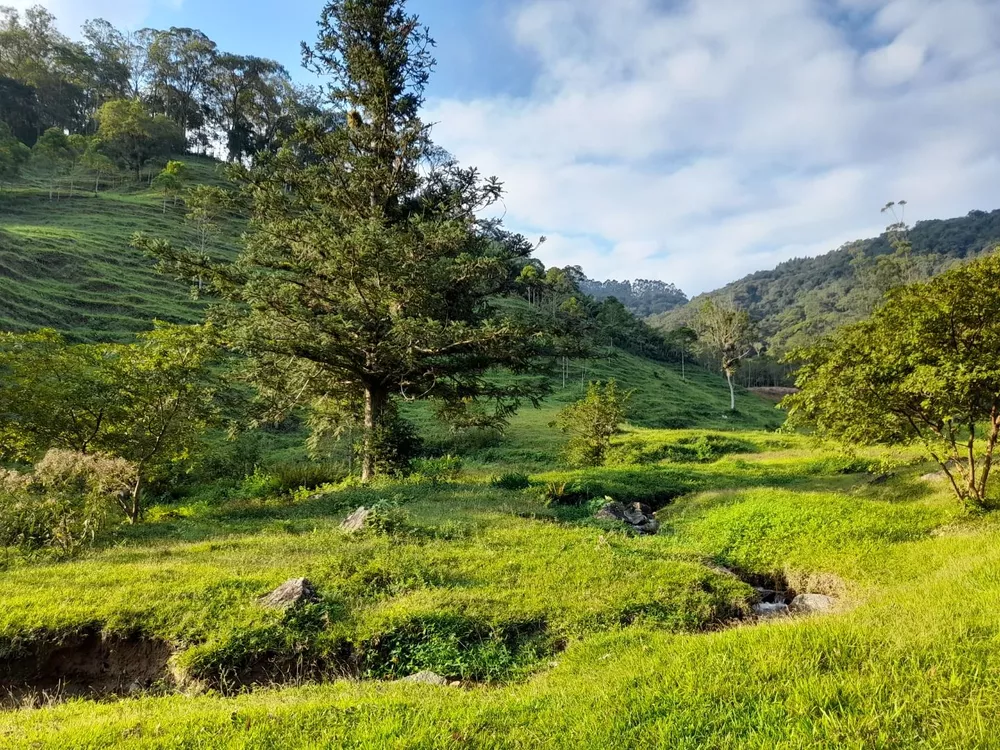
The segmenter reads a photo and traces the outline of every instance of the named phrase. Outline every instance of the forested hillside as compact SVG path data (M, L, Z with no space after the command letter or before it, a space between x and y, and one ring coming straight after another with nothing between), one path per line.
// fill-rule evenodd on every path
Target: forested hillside
M683 307L651 318L649 323L665 331L692 323L699 305L707 298L730 299L738 306L747 309L759 324L760 332L769 344L772 352L781 352L807 343L845 323L863 318L870 312L865 275L865 261L857 261L861 255L868 260L886 256L893 252L889 235L885 233L876 238L856 241L818 257L792 259L771 270L756 272L710 293L696 297ZM973 211L964 217L918 222L908 233L913 255L913 272L918 277L928 277L964 261L990 252L1000 240L1000 209L989 212Z
M647 317L672 310L688 302L688 296L674 284L658 280L641 279L633 281L621 281L614 280L598 281L584 277L578 282L581 290L599 300L615 297L630 311L642 317Z

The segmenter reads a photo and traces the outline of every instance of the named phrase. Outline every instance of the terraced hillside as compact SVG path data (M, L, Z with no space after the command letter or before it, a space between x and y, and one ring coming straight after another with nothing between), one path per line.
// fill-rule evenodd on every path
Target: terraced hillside
M138 230L196 244L196 229L184 218L185 209L167 204L165 212L160 197L148 189L108 189L95 194L77 187L72 197L65 194L50 202L47 186L30 179L0 191L0 329L20 331L42 327L54 328L78 340L127 340L133 332L149 329L154 318L175 322L194 322L199 316L198 306L189 297L188 286L156 273L154 261L129 247L129 238ZM211 183L220 180L218 161L185 155L194 182ZM219 224L219 232L209 245L212 252L234 253L240 225L230 220Z

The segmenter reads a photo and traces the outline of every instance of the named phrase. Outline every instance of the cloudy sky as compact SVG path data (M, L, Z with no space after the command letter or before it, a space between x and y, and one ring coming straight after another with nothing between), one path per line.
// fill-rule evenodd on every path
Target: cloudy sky
M436 140L459 157L506 182L506 224L528 234L549 236L539 255L547 264L579 264L594 278L661 278L695 294L792 257L826 252L851 239L877 234L886 223L878 208L891 199L907 199L911 220L949 217L1000 206L1000 0L451 0L411 0L439 43L439 69L430 93L427 118L437 123ZM272 56L294 68L299 40L312 38L319 0L44 0L71 33L85 17L102 16L121 24L199 27L229 50Z

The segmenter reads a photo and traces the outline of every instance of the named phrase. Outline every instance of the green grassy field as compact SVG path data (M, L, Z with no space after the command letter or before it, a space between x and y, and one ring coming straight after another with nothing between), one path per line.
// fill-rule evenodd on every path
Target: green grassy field
M272 481L281 466L307 464L301 429L270 432L262 440L256 475L192 480L150 511L144 524L114 529L78 558L63 561L0 548L0 748L58 748L386 748L611 748L989 747L999 745L1000 521L961 514L947 487L907 448L846 454L779 430L783 415L772 405L741 390L732 414L723 378L622 354L571 364L540 409L523 408L505 433L449 433L423 404L405 404L404 414L420 428L428 455L460 457L458 478L436 482L424 475L362 487L348 481L307 491L277 491ZM56 328L79 340L125 340L156 318L194 322L201 313L183 285L157 275L153 263L127 247L134 230L193 240L181 213L145 190L120 189L49 201L46 185L30 179L0 194L0 329ZM586 381L613 377L633 392L628 428L604 468L568 469L559 455L566 437L550 425L561 408L583 395ZM838 606L830 613L762 621L751 616L757 594L750 583L834 596ZM658 535L644 538L592 515L606 498L651 503L662 526ZM286 613L261 607L257 599L288 578L305 576L316 585L320 600ZM375 527L353 536L339 530L343 517L361 505L379 508ZM438 687L397 680L429 669L458 684ZM188 157L199 181L218 180L215 162ZM229 223L213 250L233 253L239 228ZM501 489L496 476L530 474L527 489ZM242 459L246 445L217 439L215 449ZM575 503L553 506L545 498L561 493Z
M365 488L346 486L315 497L246 499L157 509L152 523L118 533L113 541L71 563L13 561L3 575L0 649L8 658L87 631L167 643L184 684L166 692L97 703L79 698L0 713L0 739L9 747L915 747L989 747L998 728L997 607L1000 602L1000 557L996 519L961 516L942 482L918 478L928 469L906 452L849 457L814 446L806 438L770 433L716 433L636 429L624 441L650 449L644 463L570 472L553 465L525 491L499 490L475 470L450 483L400 482ZM683 494L660 510L661 534L639 538L592 519L586 508L545 507L538 492L550 481L573 482L626 501L666 487ZM754 590L720 566L839 599L835 613L762 622L745 619ZM257 606L257 597L293 575L313 580L323 600L293 616ZM350 537L337 529L347 511L382 498L399 505L383 529ZM392 679L426 668L463 682L461 688L406 684ZM672 447L714 444L702 457L655 458ZM894 478L872 485L872 473L892 466Z
M170 238L197 245L196 230L184 220L184 208L168 205L164 213L161 198L150 191L129 186L92 193L92 182L78 183L71 198L66 185L60 198L50 201L47 185L29 176L24 180L0 191L0 329L18 331L50 326L77 340L129 340L134 332L150 329L153 317L174 322L196 322L201 315L196 304L191 301L187 285L156 273L155 261L130 248L129 239L137 230ZM219 163L207 158L184 156L194 182L208 184L220 181ZM210 250L224 254L234 252L239 226L232 221L220 223L220 234L213 239Z

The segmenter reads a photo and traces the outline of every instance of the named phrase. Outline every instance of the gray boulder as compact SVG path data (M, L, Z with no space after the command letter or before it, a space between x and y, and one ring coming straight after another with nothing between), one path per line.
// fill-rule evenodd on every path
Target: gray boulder
M620 502L614 501L609 501L600 508L595 515L597 519L626 522L625 508Z
M429 670L425 670L402 678L397 681L403 682L424 684L442 686L449 686L449 680Z
M755 615L761 618L767 619L786 615L789 611L789 606L781 602L760 602L753 605L752 610Z
M622 522L628 525L639 534L650 535L657 534L661 524L655 519L652 509L647 505L640 503L633 503L626 507L620 502L609 499L595 514L595 518Z
M827 612L835 608L837 603L835 599L826 595L816 594L799 594L791 603L790 608L792 612L800 614L807 614Z
M275 609L287 609L307 603L316 603L319 598L312 584L306 578L296 578L287 581L268 594L257 600L264 607Z
M344 520L340 526L341 530L349 533L353 533L363 529L371 513L371 511L362 506L357 509L353 512Z

